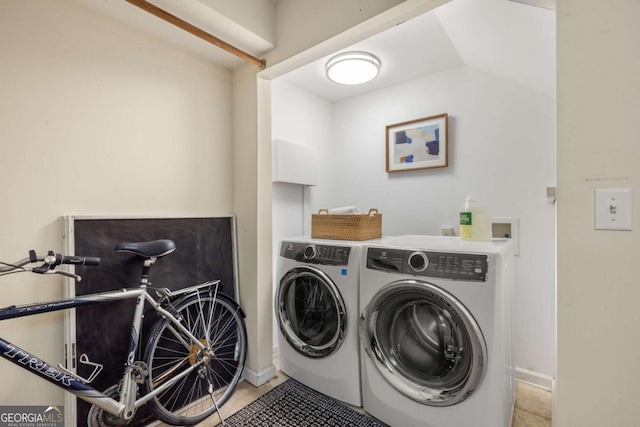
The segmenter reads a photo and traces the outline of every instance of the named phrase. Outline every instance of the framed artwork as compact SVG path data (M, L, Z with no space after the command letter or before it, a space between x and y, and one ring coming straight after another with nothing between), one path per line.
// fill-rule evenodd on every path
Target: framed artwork
M448 167L448 161L448 115L444 114L432 116L386 126L386 172L393 172L422 169Z

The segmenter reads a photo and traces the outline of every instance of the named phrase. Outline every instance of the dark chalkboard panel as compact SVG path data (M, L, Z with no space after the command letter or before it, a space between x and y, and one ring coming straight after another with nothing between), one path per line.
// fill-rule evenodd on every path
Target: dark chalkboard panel
M176 243L176 251L159 259L151 268L150 280L153 286L175 290L212 280L221 280L223 292L238 300L235 253L235 223L233 217L189 218L104 218L68 217L66 235L75 255L101 257L100 267L76 267L76 273L82 276L83 281L75 285L75 295L81 295L127 288L138 287L143 262L133 255L115 252L114 248L120 243L170 239ZM129 300L76 308L75 329L76 358L85 352L91 360L105 364L102 373L91 383L92 387L102 391L118 382L123 372L123 363L126 357L135 301ZM86 426L86 419L90 405L77 398L77 426ZM130 426L145 425L150 415L143 406ZM142 342L146 333L157 317L151 310L145 317ZM76 366L78 374L86 378L90 375L91 369L80 364Z

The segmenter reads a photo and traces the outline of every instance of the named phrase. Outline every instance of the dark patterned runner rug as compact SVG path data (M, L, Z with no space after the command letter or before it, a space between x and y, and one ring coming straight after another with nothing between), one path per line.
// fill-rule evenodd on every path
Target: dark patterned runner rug
M386 425L337 401L311 389L293 379L289 379L224 421L226 427L325 427L330 426L343 427L386 427Z

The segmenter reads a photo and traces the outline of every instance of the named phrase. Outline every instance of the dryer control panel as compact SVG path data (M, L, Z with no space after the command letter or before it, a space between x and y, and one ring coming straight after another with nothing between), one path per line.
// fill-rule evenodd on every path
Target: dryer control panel
M417 276L469 281L486 281L489 261L488 255L480 254L440 252L421 250L386 248L368 248L366 268L381 271Z
M323 265L344 266L348 265L351 248L344 246L340 246L313 244L297 242L285 242L281 245L280 256L302 262Z

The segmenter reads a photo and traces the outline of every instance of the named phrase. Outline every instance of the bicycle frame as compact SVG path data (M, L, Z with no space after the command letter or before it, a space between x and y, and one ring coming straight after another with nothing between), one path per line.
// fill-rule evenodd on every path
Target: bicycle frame
M137 383L135 377L136 373L133 364L138 345L138 339L142 325L145 303L149 303L156 312L170 321L175 328L191 340L190 346L195 344L205 353L206 347L174 316L161 306L164 301L188 294L196 294L207 288L217 287L221 281L207 282L174 292L167 289L156 289L161 297L158 302L148 293L147 284L143 281L139 288L91 294L55 301L18 306L12 306L0 309L0 321L55 311L59 311L83 306L121 300L137 299L132 325L132 329L128 355L123 376L119 402L90 386L81 378L68 371L56 368L8 341L0 337L0 356L20 367L61 388L115 416L128 420L132 418L138 408L208 361L208 356L148 394L136 400Z

